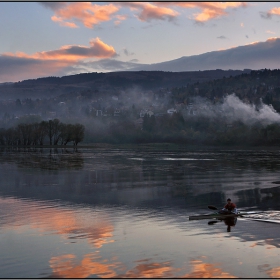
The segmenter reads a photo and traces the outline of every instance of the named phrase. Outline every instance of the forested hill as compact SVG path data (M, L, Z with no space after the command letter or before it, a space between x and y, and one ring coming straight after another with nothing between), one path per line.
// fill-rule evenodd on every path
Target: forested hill
M237 76L225 77L221 79L213 79L213 80L201 83L197 82L186 87L176 87L172 89L173 98L175 102L183 102L187 99L197 96L204 97L215 102L221 100L225 96L233 93L244 102L258 105L261 99L265 104L270 104L280 113L280 69L271 70L265 69L260 70L255 70L248 73L243 73Z
M101 73L86 73L61 77L49 77L26 80L11 84L0 84L0 99L11 98L9 99L20 98L36 98L51 97L75 91L90 90L92 91L97 90L115 91L134 87L138 87L146 90L151 88L151 90L166 87L172 88L178 86L184 86L198 82L203 82L226 77L235 76L251 72L251 70L228 70L226 71L218 69L217 70L201 71L179 72L147 71L136 71Z

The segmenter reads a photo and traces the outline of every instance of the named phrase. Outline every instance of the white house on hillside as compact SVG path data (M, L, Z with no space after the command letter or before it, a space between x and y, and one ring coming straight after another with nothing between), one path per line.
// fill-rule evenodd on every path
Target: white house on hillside
M169 109L167 111L168 114L173 115L175 113L177 113L177 110L173 108Z

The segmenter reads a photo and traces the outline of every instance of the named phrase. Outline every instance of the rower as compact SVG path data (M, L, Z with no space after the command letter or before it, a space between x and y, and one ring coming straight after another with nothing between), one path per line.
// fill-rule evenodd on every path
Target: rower
M228 198L227 201L227 203L222 210L222 211L226 212L230 212L236 214L237 214L237 211L236 204L232 203L230 198Z

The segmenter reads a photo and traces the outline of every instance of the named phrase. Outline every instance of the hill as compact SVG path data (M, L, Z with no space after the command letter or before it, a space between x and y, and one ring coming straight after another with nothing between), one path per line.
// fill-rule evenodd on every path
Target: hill
M182 57L174 60L135 67L130 70L167 71L191 71L221 69L225 70L230 69L240 69L249 68L255 70L267 68L274 69L279 68L280 62L280 38L271 38L263 42L257 42L242 46L234 47L225 50L213 51L202 54Z
M164 87L172 88L178 86L184 86L198 82L204 82L225 77L235 76L250 72L252 70L225 70L218 69L214 70L179 72L147 71L130 71L122 72L100 73L86 73L61 77L48 77L21 81L16 83L2 84L0 86L0 100L10 99L37 98L52 97L67 93L87 90L94 91L114 92L119 90L137 87L147 90L148 89L158 89Z

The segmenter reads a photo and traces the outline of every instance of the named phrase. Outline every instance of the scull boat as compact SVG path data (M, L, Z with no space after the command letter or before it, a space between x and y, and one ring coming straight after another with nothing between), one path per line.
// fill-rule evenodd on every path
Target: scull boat
M199 215L189 216L189 220L195 220L212 219L220 219L222 220L230 218L241 217L244 215L249 214L246 212L239 212L236 214L231 213L229 214L222 214L218 212L214 212L216 213L205 214Z

